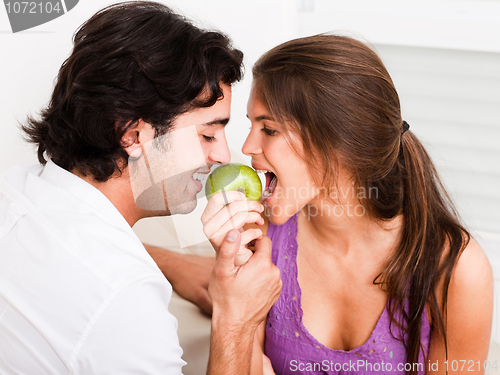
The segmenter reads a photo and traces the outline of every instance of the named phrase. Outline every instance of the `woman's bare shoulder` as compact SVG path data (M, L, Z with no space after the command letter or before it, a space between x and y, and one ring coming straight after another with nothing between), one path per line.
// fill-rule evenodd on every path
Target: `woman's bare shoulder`
M452 278L453 282L450 286L450 293L454 288L458 292L464 293L462 292L476 293L486 288L491 290L493 286L493 272L489 261L485 253L475 239L471 237L468 244L461 254L457 261Z
M493 313L493 287L494 283L492 268L484 252L476 241L472 237L458 259L453 270L449 286L446 311L446 333L448 345L447 358L449 362L466 358L475 362L484 361L487 357L491 333ZM442 335L438 334L431 337L431 351L429 355L429 360L434 361L438 359L445 360L446 351Z

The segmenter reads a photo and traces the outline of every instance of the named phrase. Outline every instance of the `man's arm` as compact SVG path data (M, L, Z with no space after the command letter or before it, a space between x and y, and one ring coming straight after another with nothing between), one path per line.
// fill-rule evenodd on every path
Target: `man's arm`
M268 237L257 240L255 244L255 252L243 266L235 266L234 261L240 246L241 234L236 230L231 230L222 243L217 258L209 285L209 294L213 303L213 311L210 356L208 367L208 375L216 375L226 373L250 374L252 354L257 327L265 320L269 310L278 298L281 290L281 282L279 269L272 264L270 255L272 244Z
M151 245L144 244L146 249L177 293L182 297L194 303L202 309L206 314L212 314L212 303L208 294L208 285L210 277L215 261L215 257L207 257L180 253Z
M88 324L84 332L79 338L81 347L73 352L75 356L72 374L78 375L89 374L97 375L120 374L138 375L142 374L155 375L181 375L185 363L181 358L182 352L177 335L177 323L175 318L168 310L169 298L165 298L170 292L161 276L153 275L135 281L110 292L109 296L99 309L93 313L93 319L92 324Z
M207 375L230 374L250 374L250 368L253 344L255 333L255 327L247 326L236 327L224 321L222 314L217 319L212 321L210 352Z

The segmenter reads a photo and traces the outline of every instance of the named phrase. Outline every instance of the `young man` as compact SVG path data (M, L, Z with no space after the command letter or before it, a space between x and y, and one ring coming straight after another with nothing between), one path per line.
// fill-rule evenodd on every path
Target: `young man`
M31 119L23 128L31 142L37 145L40 165L26 168L14 167L0 177L0 373L5 374L180 374L184 363L176 334L177 322L168 310L172 288L130 227L143 217L189 213L197 206L195 197L202 185L192 177L197 173L208 173L212 164L229 162L229 154L223 130L230 117L231 84L241 79L242 53L231 47L228 39L219 33L200 30L162 5L149 2L133 2L114 5L97 13L76 32L71 56L62 65L52 97L40 120ZM248 373L250 364L250 353L256 328L278 296L281 283L278 270L270 261L271 242L266 238L257 241L255 255L241 268L234 267L234 257L239 248L240 232L231 230L221 247L212 276L210 295L214 307L209 374Z

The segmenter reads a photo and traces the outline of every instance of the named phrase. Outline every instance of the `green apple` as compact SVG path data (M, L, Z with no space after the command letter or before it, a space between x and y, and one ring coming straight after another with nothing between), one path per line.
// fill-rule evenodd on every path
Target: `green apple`
M248 166L236 163L230 163L219 167L209 174L205 189L205 194L208 200L214 194L223 191L227 191L236 190L244 193L249 200L257 201L261 198L262 190L262 184L260 179L255 170Z

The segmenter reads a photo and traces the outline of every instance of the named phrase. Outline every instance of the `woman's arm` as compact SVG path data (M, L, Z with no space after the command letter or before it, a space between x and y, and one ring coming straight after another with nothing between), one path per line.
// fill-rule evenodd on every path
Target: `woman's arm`
M431 335L430 352L426 369L428 373L437 374L452 374L484 374L484 363L487 358L490 341L493 309L493 275L491 266L485 254L475 240L473 238L461 255L453 272L449 287L447 309L448 316L445 324L447 335L448 358L446 352L443 336L433 331Z
M266 320L259 325L256 331L252 354L251 375L276 375L273 369L270 361L264 354L265 328L266 324Z
M266 319L258 327L256 331L255 336L252 352L251 375L263 375L263 364L264 342L265 329Z

